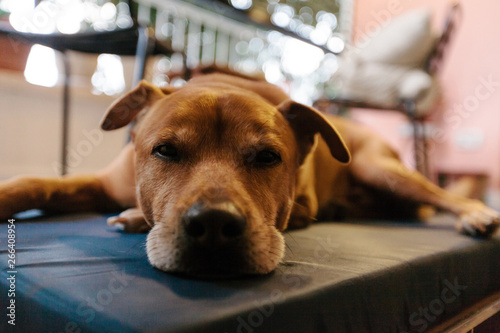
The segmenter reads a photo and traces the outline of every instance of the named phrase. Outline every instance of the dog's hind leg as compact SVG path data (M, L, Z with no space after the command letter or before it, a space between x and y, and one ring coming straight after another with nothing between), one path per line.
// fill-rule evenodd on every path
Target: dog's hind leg
M498 212L486 206L481 201L465 198L448 192L432 183L419 173L408 169L402 164L397 156L386 144L374 139L358 150L354 156L350 167L352 175L362 182L381 190L389 191L395 195L452 212L459 217L457 229L462 232L473 235L488 236L492 234L497 230L500 223L500 216Z

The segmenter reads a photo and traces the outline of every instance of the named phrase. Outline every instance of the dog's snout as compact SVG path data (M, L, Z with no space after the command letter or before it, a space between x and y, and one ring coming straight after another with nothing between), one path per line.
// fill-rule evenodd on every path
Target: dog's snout
M182 222L185 233L190 241L203 246L218 246L227 245L244 235L246 228L246 219L236 207L233 203L229 202L210 207L197 203L189 208L183 217Z

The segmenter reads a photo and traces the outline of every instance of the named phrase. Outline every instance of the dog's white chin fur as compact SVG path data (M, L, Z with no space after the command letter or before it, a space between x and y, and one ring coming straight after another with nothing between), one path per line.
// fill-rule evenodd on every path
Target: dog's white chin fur
M232 267L228 267L227 277L243 275L267 274L273 271L281 261L284 255L284 237L275 227L267 226L249 232L248 244L245 252L243 256L245 262L241 267L234 271L229 271ZM196 276L201 274L197 273L196 267L189 266L189 263L183 262L182 257L177 230L163 223L156 223L148 235L146 245L149 262L155 267L161 270L172 273L178 273ZM210 275L210 272L208 272L202 275Z

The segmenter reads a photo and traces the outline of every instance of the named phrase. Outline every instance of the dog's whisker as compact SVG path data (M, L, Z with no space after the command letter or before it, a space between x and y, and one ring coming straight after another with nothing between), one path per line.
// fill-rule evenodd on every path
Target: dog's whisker
M305 209L307 209L307 206L304 205L299 203L300 202L295 201L294 203L295 205Z

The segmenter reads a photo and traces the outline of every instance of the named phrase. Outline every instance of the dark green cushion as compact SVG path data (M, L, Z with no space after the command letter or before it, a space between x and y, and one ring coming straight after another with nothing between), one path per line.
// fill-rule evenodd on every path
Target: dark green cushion
M44 217L33 220L16 220L16 325L14 331L7 321L7 224L0 225L1 269L0 273L2 318L0 324L0 332L247 332L418 332L452 316L465 307L500 289L500 237L485 241L457 234L453 228L453 219L447 216L436 219L432 224L371 222L318 223L306 229L289 232L286 236L287 246L285 260L274 273L267 276L218 281L199 281L166 274L148 265L145 249L146 236L121 233L106 225L105 217L94 215L61 217Z

